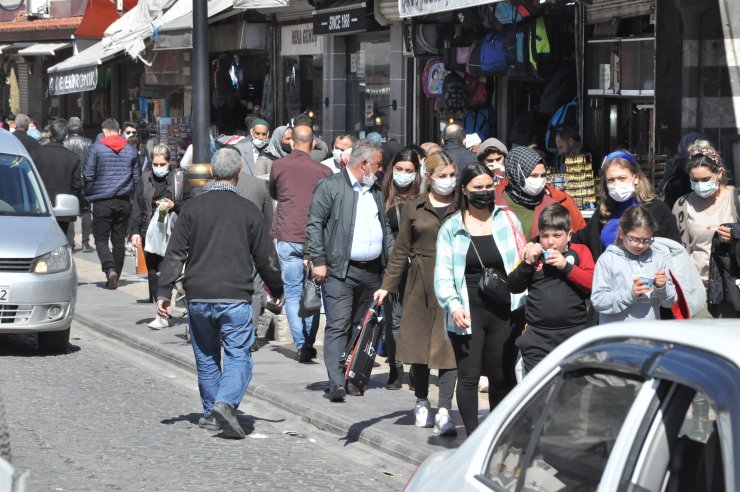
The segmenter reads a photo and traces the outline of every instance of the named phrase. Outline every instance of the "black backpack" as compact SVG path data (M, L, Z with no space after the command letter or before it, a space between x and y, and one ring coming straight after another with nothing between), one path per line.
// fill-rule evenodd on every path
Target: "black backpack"
M465 80L455 72L450 72L444 79L442 96L443 108L454 111L462 110L465 108L466 96L465 88L466 88Z
M576 69L572 62L568 61L564 61L558 67L550 80L545 86L542 95L539 107L539 112L548 116L553 114L562 106L573 98L577 92Z

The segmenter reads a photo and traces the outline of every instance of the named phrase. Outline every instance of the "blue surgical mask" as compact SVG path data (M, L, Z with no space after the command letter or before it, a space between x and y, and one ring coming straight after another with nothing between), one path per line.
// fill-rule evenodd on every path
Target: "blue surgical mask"
M699 182L691 180L691 187L694 192L698 195L704 198L707 198L713 195L717 190L719 186L717 180L713 178L713 180L705 182Z

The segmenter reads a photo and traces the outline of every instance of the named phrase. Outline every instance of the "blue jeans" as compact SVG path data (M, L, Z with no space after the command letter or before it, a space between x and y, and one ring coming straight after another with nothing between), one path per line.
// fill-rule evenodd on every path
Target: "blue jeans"
M292 335L297 349L313 346L318 329L320 317L318 313L313 316L303 318L298 315L300 300L303 288L304 277L303 252L303 244L283 241L277 241L277 251L281 269L285 295L285 310Z
M237 408L242 399L252 377L252 359L250 348L254 341L254 329L252 319L252 307L248 302L226 303L188 302L188 310L192 345L197 366L199 390L204 410L204 416L209 417L215 402L225 402ZM223 343L223 367L221 351Z

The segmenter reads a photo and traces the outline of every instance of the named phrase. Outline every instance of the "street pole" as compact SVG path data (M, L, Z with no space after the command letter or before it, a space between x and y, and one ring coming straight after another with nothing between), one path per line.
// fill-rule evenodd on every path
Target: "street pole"
M209 147L210 117L209 65L208 52L208 11L207 0L193 0L192 57L192 112L193 164L206 164L210 162L208 156Z

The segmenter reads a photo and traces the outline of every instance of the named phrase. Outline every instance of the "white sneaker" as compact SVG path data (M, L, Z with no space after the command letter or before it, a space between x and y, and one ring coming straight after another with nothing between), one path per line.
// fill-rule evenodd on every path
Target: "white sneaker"
M446 408L440 408L435 418L434 425L434 432L441 436L453 436L457 435L456 427L452 421L448 411Z
M487 377L485 376L481 376L479 382L479 392L482 393L488 393L489 389L489 381Z
M168 318L156 317L152 322L147 325L150 329L157 330L170 327L171 326L170 322Z
M415 426L418 427L425 428L432 427L434 423L434 419L431 413L429 404L428 403L417 403L414 410L415 420Z

